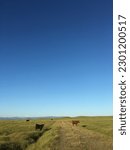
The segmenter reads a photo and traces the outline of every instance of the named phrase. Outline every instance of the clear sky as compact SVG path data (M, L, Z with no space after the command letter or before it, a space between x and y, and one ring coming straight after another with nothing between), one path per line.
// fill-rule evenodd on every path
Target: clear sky
M112 0L33 0L1 0L0 3L0 116L67 116L90 115L112 115Z

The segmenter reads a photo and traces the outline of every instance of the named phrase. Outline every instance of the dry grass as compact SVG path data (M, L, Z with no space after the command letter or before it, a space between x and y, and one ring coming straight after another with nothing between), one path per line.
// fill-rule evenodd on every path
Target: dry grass
M61 150L59 149L66 150L112 150L112 137L109 136L102 132L103 133L96 131L96 132L93 130L89 130L86 128L81 127L81 125L77 127L71 125L70 121L65 121L61 123L60 133L59 134L59 138L55 140L55 141L52 147L50 148L53 150L55 146L55 149L57 150ZM85 120L83 122L85 125ZM82 120L81 123L82 125Z
M52 121L36 120L31 120L30 122L26 122L25 120L12 120L2 121L1 119L0 124L0 150L22 150L26 149L27 146L35 142L39 139L39 137L43 135L46 130L50 128L51 124L53 123ZM44 123L46 124L43 130L41 131L35 131L35 124L38 122Z
M49 120L31 120L30 122L22 121L0 121L0 150L32 150L112 150L112 117L79 117L77 118L68 118L54 119L53 121ZM39 123L37 122L44 123L45 123L45 127L43 131L35 131L35 123ZM80 125L79 123L77 127L72 125L71 120L73 119L80 120ZM50 130L46 130L47 128L49 129L50 127Z

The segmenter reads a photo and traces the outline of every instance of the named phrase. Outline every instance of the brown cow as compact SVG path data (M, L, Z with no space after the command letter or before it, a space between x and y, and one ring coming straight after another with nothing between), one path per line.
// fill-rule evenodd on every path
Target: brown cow
M36 124L35 126L35 130L40 129L41 131L44 126L44 124Z
M76 125L76 127L78 123L79 123L81 122L77 120L72 120L72 124L73 126Z

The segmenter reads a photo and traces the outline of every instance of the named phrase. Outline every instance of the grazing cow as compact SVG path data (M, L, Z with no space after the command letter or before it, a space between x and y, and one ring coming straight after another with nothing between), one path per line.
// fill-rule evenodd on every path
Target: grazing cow
M78 123L81 123L77 120L72 120L72 124L73 126L76 125L76 127Z
M26 122L30 121L31 120L27 119Z
M36 124L35 126L35 130L40 129L41 131L44 126L44 124Z

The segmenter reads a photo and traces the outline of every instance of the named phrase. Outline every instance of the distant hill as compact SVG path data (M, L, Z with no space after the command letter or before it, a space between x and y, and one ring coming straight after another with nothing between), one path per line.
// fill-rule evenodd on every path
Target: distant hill
M31 119L43 119L56 118L63 118L67 116L45 116L43 117L0 117L0 120L18 120Z

